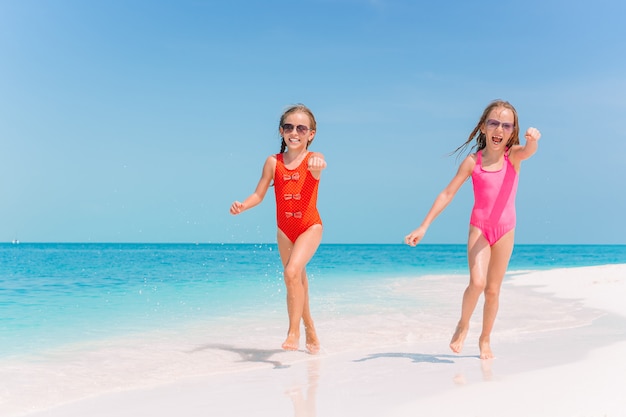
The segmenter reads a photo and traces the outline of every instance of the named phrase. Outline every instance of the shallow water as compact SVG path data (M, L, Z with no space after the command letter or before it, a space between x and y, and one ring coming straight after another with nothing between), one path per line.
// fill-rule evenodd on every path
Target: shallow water
M272 244L188 244L23 244L0 244L0 358L28 354L42 354L71 345L102 342L139 335L184 332L196 327L226 333L271 327L279 335L283 335L285 323L285 293L277 248ZM403 245L322 245L308 267L312 310L317 321L345 322L347 327L355 327L364 315L375 323L377 317L392 315L399 320L410 314L437 314L442 287L436 284L414 290L406 289L420 286L419 280L433 275L466 275L465 245L424 245L413 248ZM597 265L611 263L626 263L626 245L517 245L511 260L509 271Z
M270 367L295 369L312 358L303 351L285 352L280 349L287 327L285 292L277 251L274 245L204 245L24 244L0 246L0 371L0 415L18 415L27 410L40 410L69 401L109 392L155 386L197 376L237 373ZM322 346L320 357L359 351L385 351L384 346L405 346L416 343L436 346L435 353L444 352L459 314L462 292L466 285L465 248L461 245L437 245L414 248L399 245L322 245L309 267L311 307ZM599 317L597 313L575 305L576 301L556 300L527 288L505 287L501 297L502 307L494 334L499 344L514 343L542 332L581 326ZM528 247L518 247L511 262L511 277L529 270L626 262L626 246ZM480 329L477 321L471 328Z

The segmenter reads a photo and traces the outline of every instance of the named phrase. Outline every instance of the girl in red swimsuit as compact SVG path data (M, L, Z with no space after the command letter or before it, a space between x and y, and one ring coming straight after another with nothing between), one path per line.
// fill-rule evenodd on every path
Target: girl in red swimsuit
M462 185L471 177L474 188L474 205L470 220L468 243L468 257L470 282L464 293L461 316L450 344L451 349L458 354L461 350L468 332L470 320L480 296L484 292L483 327L479 339L480 359L494 358L490 345L490 336L498 310L500 289L513 250L515 221L515 198L521 162L530 157L536 152L541 134L537 129L530 127L525 134L526 144L519 145L519 129L517 112L509 102L497 100L491 103L484 111L478 123L465 143L454 152L463 151L475 139L476 153L472 153L464 159L453 179L437 198L420 226L404 238L405 242L413 247L421 241L430 225L452 200Z
M322 238L322 222L316 207L318 185L322 170L327 167L323 154L307 151L316 134L316 121L314 115L306 106L300 104L288 108L280 118L279 131L281 138L281 153L267 157L261 176L255 191L242 202L236 201L230 207L231 214L236 215L261 203L269 187L273 184L275 191L278 229L277 240L280 255L284 268L284 278L287 291L287 306L289 318L289 328L286 339L282 345L284 350L295 350L299 349L300 323L304 323L307 351L314 354L319 351L320 345L314 326L310 311L306 266L317 250Z

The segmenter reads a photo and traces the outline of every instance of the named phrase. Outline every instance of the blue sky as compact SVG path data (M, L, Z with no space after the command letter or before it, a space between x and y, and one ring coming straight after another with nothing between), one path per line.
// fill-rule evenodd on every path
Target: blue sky
M626 243L626 189L624 182L626 147L626 25L626 2L601 0L591 3L546 0L514 1L434 2L400 0L206 1L0 0L0 241L97 242L274 242L276 232L273 193L253 210L234 217L227 212L232 201L244 199L256 186L265 157L279 151L278 118L286 106L299 102L307 104L317 116L318 132L311 149L324 153L329 164L320 184L319 207L325 226L324 243L398 243L419 224L435 198L456 172L458 161L447 154L465 141L486 105L493 99L504 98L517 107L522 130L535 125L543 134L537 155L523 163L518 194L516 243ZM465 243L472 197L469 181L430 229L424 243Z

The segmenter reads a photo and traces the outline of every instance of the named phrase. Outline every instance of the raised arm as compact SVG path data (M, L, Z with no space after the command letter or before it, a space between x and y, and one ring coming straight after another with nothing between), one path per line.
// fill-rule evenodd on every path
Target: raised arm
M430 225L443 211L453 199L460 188L471 174L475 164L475 160L473 155L469 155L464 160L459 167L456 174L450 182L440 194L436 198L431 208L425 217L420 226L405 237L405 243L411 246L415 246L421 241Z
M327 164L324 158L323 154L317 152L313 152L308 161L308 169L311 173L315 179L319 179L321 176L321 171L326 168Z
M257 205L262 202L273 179L276 165L276 158L272 155L267 158L263 167L262 174L255 191L242 202L237 201L233 202L230 208L230 214L236 215Z
M531 157L537 151L538 147L538 140L540 139L541 135L540 131L535 128L531 127L526 130L525 136L526 143L523 145L519 145L512 147L509 158L514 165L519 169L519 165L522 161Z

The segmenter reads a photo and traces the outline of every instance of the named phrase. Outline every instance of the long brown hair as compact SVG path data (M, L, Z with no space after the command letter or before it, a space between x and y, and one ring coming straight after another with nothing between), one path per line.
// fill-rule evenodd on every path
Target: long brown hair
M279 132L287 116L297 112L301 112L307 114L310 120L310 124L309 128L314 131L316 131L316 121L314 116L311 110L303 104L296 104L286 109L282 115L279 122ZM286 149L286 145L282 136L281 137L281 144L280 153L284 153ZM312 141L307 142L307 149L309 145Z
M483 127L486 122L487 118L492 110L498 108L505 108L511 110L514 116L514 128L512 134L507 143L506 147L509 148L520 143L519 136L519 130L518 115L516 109L508 101L500 100L494 100L486 107L481 117L465 143L460 146L454 151L451 154L459 153L459 155L465 152L471 142L476 141L476 143L470 148L469 153L475 150L480 151L486 147L486 138L485 134L481 132L481 127Z

